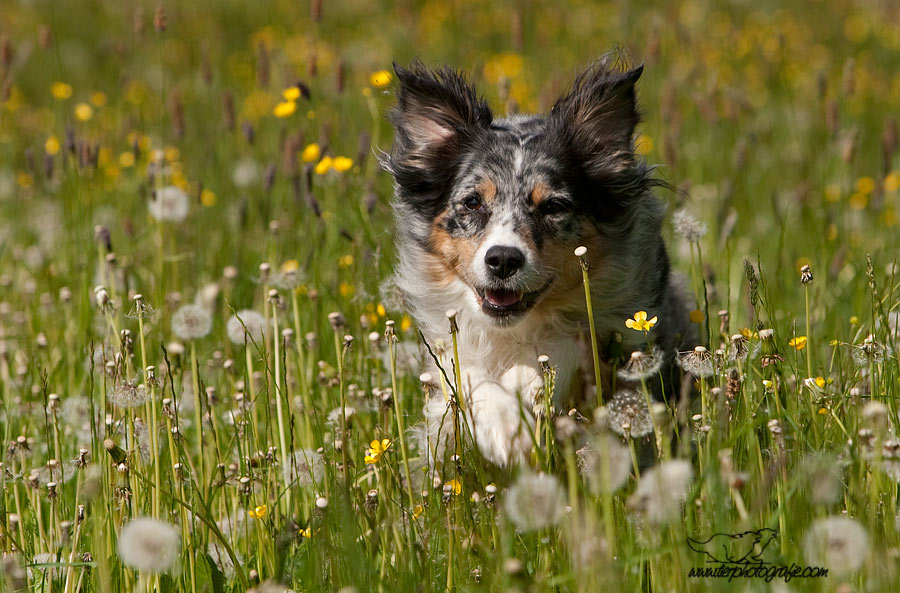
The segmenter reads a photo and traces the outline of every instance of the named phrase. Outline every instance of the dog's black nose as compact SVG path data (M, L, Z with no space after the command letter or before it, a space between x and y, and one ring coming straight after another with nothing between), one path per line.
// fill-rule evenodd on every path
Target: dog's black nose
M502 246L494 246L489 249L485 255L485 262L489 271L498 278L504 279L509 277L516 273L525 263L525 257L521 250L514 247Z

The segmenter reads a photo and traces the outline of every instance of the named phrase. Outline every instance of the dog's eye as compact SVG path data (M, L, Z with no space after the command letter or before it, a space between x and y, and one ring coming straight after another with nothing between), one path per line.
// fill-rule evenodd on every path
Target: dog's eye
M466 198L463 202L464 207L469 210L476 211L480 210L482 207L482 203L481 199L477 196L472 195Z
M546 216L551 216L563 214L569 212L571 209L571 204L566 201L558 199L550 199L541 204L540 213Z

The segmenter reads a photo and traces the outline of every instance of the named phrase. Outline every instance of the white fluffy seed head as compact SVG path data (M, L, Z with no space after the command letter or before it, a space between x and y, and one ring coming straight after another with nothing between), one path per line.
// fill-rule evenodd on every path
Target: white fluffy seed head
M810 565L825 567L836 576L844 576L859 570L867 558L870 545L868 535L864 527L855 520L847 517L828 517L814 522L804 536L803 545L804 557Z
M583 257L587 252L587 247L585 246L578 246L574 251L574 255L578 257Z
M189 204L190 200L187 194L180 188L173 186L166 186L155 192L154 198L150 200L148 206L150 214L158 221L181 222L187 217L189 210Z
M119 534L118 549L119 555L123 563L137 570L150 573L166 572L172 570L181 551L179 531L176 527L166 522L146 517L141 517L134 520L124 526Z
M137 385L131 382L123 382L109 391L108 398L111 403L121 408L134 408L142 405L150 399L150 392L144 384Z
M245 335L249 337L248 341L253 341L260 345L263 341L267 330L267 325L265 317L261 314L254 310L246 309L238 312L229 319L226 325L226 332L230 341L237 345L243 345L245 342Z
M212 330L212 315L204 308L198 305L190 304L178 309L173 316L172 321L172 330L179 339L186 340L191 340L203 338Z
M693 467L689 462L677 459L663 462L648 471L643 475L636 491L628 500L628 505L631 509L640 511L649 524L659 525L670 523L681 518L681 505L685 501L690 488L693 477Z
M504 507L506 515L513 524L523 531L532 531L555 525L562 519L565 513L566 501L566 492L555 477L545 474L524 474L507 490L504 500Z

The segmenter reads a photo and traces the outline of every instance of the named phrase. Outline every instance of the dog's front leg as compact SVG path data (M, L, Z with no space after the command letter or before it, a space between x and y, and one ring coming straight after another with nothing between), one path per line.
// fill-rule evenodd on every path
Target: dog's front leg
M532 445L533 416L529 410L531 406L530 402L522 402L518 396L505 388L499 381L484 379L473 386L470 396L470 418L476 443L486 459L499 466L506 466L526 460Z

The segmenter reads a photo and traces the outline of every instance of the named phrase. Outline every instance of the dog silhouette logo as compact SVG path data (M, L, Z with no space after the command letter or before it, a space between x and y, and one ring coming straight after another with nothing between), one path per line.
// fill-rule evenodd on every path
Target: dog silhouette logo
M704 540L687 538L688 545L692 550L705 556L708 562L727 564L759 564L763 563L762 555L766 548L779 534L776 530L768 528L732 534L726 533L717 533Z

